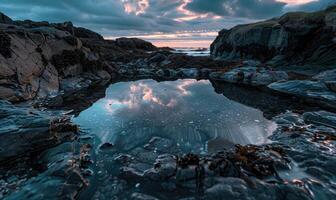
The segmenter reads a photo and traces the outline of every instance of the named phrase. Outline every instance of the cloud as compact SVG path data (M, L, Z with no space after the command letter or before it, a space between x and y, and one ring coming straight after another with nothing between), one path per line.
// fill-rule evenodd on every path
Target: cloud
M2 12L17 20L30 19L37 21L44 21L57 22L72 21L75 25L85 27L98 32L106 36L116 36L162 34L173 34L177 32L216 32L223 28L229 28L237 24L253 22L257 20L269 18L283 14L286 11L300 10L309 11L320 9L331 3L336 2L336 0L210 0L103 0L59 0L55 1L47 0L0 0L0 7ZM195 38L199 39L199 36L190 35Z
M185 6L187 9L198 13L212 13L216 15L223 16L243 17L248 18L254 18L254 19L258 18L262 19L275 16L282 14L283 8L286 4L282 2L275 0L216 0L212 0L210 4L208 0L194 0Z

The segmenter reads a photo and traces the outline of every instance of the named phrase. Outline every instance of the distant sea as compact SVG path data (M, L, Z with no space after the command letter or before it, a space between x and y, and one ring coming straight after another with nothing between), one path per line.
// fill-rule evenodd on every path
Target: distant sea
M175 49L174 53L181 53L191 56L210 56L210 49L208 48L173 48Z

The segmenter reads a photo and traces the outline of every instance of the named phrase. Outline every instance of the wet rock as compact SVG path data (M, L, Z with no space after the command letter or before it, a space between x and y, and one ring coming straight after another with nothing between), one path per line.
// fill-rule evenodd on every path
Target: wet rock
M210 74L210 78L213 80L217 80L224 81L232 83L241 83L251 85L264 85L264 86L272 83L275 82L288 79L288 76L286 72L280 71L276 71L268 70L263 68L249 67L243 67L241 68L237 68L225 73L221 72L214 72Z
M318 112L308 112L303 114L303 119L304 119L306 123L311 123L325 126L330 127L336 129L336 114L334 113L324 111L320 111Z
M39 111L28 107L17 107L5 101L0 101L0 140L1 147L0 154L0 162L7 160L14 159L24 155L29 155L29 153L41 151L63 142L73 140L76 135L78 128L70 122L70 118L66 117L61 117L57 118L57 115L53 115L53 113ZM11 142L15 140L15 143Z
M115 177L110 177L108 178L103 180L103 181L100 187L98 187L93 196L94 199L115 199L116 197L116 196L124 194L126 188L127 182L119 179Z
M170 155L166 154L168 155L162 155L157 158L154 164L154 168L153 168L149 170L144 173L144 177L154 181L166 180L175 175L176 171L177 163L176 165L176 160L175 156Z
M16 185L18 186L15 190L11 190L10 193L6 194L6 199L45 199L43 198L52 199L70 199L77 195L83 187L87 186L88 182L83 176L79 167L79 162L77 152L71 152L68 145L65 143L59 146L49 149L42 153L39 159L43 164L48 166L38 173L33 176L35 177L30 177L20 184ZM27 172L31 171L26 169L25 171Z
M149 195L138 193L133 193L131 196L131 200L160 200L155 197Z
M171 69L159 69L156 73L155 75L160 78L177 78L178 76L177 74L179 73L175 70Z
M331 91L336 92L336 81L329 81L325 82L326 85Z
M279 82L268 85L268 89L269 88L275 91L286 94L296 96L307 102L314 103L318 105L324 106L332 108L336 108L336 93L331 91L325 84L321 82L301 80L292 80L294 81Z
M136 159L130 155L126 154L120 154L122 155L118 155L114 160L115 161L118 163L122 164L127 165L133 161L134 160Z
M234 178L222 178L219 183L210 188L205 191L205 195L204 199L222 199L226 198L231 199L274 199L310 199L309 194L302 189L297 187L287 186L286 185L280 186L269 184L265 184L258 181L255 182L256 186L254 187L249 187L247 183L240 179Z
M106 143L102 144L99 148L101 150L106 150L110 149L114 147L114 145L110 143Z
M120 169L120 177L121 177L126 180L129 180L138 181L142 180L143 176L143 174L135 169L133 168L127 167L123 167L121 168Z
M136 159L142 162L149 163L153 163L160 154L159 153L159 152L154 149L155 150L149 150L139 147L132 150L131 153Z
M179 73L180 73L182 78L193 78L195 79L199 77L199 70L195 68L185 69L187 68L181 68L180 70L179 68Z
M317 75L314 76L313 79L325 82L332 81L336 81L336 69L332 69L334 70L330 70L322 72Z

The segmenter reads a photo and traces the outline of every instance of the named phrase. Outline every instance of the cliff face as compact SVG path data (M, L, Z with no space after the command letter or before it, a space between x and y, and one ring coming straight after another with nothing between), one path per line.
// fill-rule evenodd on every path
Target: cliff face
M98 80L109 79L114 71L113 64L116 61L130 62L134 58L141 56L149 50L156 50L156 47L142 40L129 39L125 39L114 41L107 41L99 34L84 28L76 27L70 22L59 23L35 22L30 20L20 21L14 21L0 12L0 99L8 100L14 102L24 101L39 98L44 98L55 95L62 91L69 92L85 87Z
M225 29L219 32L218 36L211 46L211 54L214 58L232 60L247 59L255 59L275 65L283 64L294 65L303 65L307 64L318 65L331 65L335 63L336 59L336 6L332 6L325 10L313 13L309 13L299 12L286 14L282 17L252 24L242 25L237 26L229 30Z
M50 24L46 22L18 21L13 21L8 17L1 13L0 34L0 99L4 99L12 101L18 101L29 100L35 98L43 98L55 94L61 90L61 82L65 79L77 76L82 73L96 71L97 63L99 63L99 56L83 45L80 38L73 35L73 33L84 35L93 34L91 31L84 31L75 27L70 23L54 24Z

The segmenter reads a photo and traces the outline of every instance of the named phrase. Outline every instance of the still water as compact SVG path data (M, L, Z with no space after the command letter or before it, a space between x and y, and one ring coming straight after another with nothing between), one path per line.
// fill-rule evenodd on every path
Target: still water
M105 98L98 101L86 110L80 113L78 117L74 118L74 122L80 126L82 130L91 134L95 137L97 147L105 143L111 143L121 151L127 151L144 144L154 137L166 138L174 142L179 148L181 152L185 153L189 152L202 153L214 152L223 148L232 146L235 144L262 144L270 141L266 138L277 128L274 123L264 118L262 112L258 110L230 100L221 94L217 94L209 81L183 80L163 82L157 82L153 80L141 80L132 82L122 82L113 84L107 89Z

